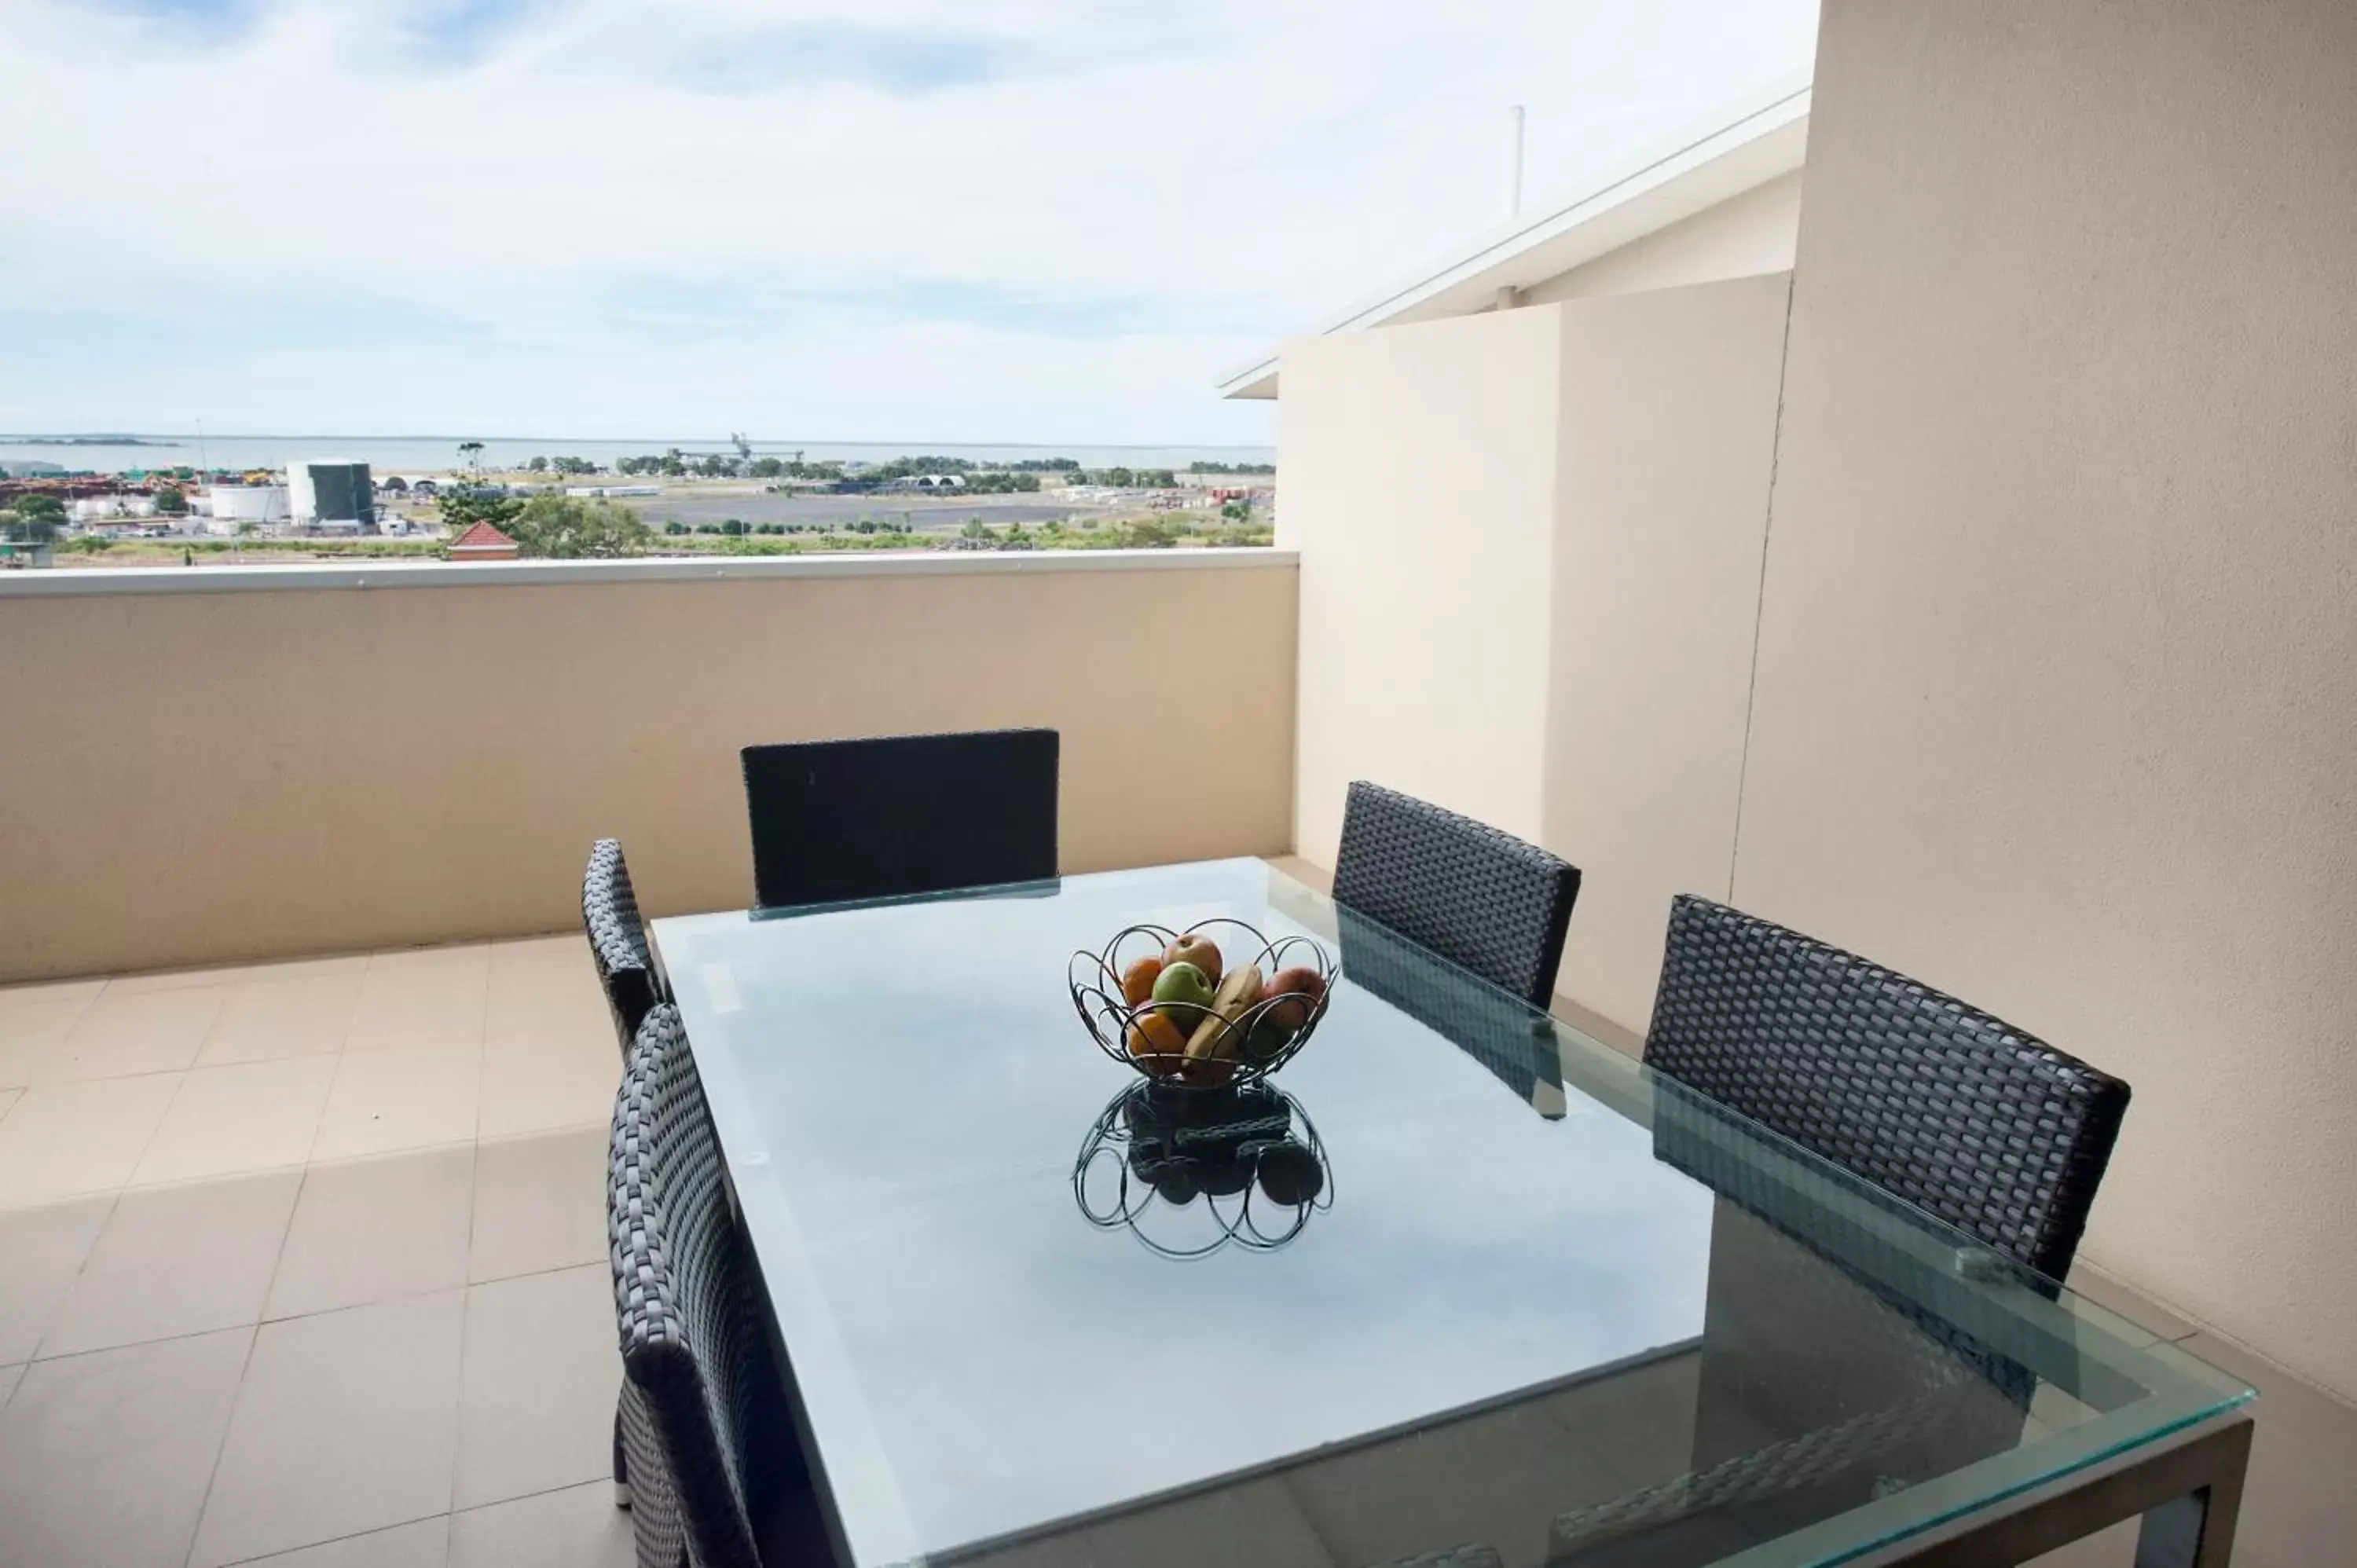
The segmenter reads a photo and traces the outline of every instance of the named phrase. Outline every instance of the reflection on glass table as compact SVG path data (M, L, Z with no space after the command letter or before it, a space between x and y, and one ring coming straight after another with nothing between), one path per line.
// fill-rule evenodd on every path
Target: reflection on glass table
M1086 1220L1102 1230L1128 1229L1148 1250L1172 1260L1197 1260L1231 1244L1259 1251L1284 1247L1300 1234L1313 1214L1333 1204L1331 1166L1313 1122L1295 1097L1265 1082L1211 1092L1177 1089L1146 1079L1123 1089L1093 1123L1076 1160L1072 1176L1075 1199Z

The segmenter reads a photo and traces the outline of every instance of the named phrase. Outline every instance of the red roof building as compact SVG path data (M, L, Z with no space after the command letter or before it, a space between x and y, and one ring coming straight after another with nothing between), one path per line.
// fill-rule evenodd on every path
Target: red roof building
M516 559L521 553L517 542L486 521L477 521L448 545L448 556L453 561L477 562Z

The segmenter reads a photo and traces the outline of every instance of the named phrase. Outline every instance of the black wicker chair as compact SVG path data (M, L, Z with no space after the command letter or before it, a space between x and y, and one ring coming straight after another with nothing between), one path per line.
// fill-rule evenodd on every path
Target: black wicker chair
M1360 780L1350 785L1332 897L1494 984L1544 1008L1549 1004L1580 877L1578 870L1553 854L1496 829L1388 789Z
M720 1162L694 1061L675 1007L661 1003L648 1014L626 1062L612 1129L608 1218L624 1377L619 1416L640 1568L759 1568L763 1560L756 1522L775 1500L762 1495L780 1477L799 1474L796 1461L780 1462L777 1391L753 1269L729 1212Z
M1674 899L1644 1058L1651 1067L1955 1226L2052 1281L2067 1274L2128 1102L2129 1086L1970 1006L1862 959L1706 899L1684 895Z
M1049 879L1057 874L1058 731L1027 729L747 746L741 756L751 830L757 907L765 908L905 896Z
M662 996L622 850L617 839L600 839L593 846L583 878L582 905L584 927L618 1036L619 1046L626 1058L642 1019Z

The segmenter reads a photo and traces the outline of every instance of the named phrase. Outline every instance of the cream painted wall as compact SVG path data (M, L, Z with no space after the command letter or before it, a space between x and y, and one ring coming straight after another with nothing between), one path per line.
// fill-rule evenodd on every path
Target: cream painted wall
M1523 304L1535 305L1788 271L1793 266L1801 208L1803 171L1793 170L1750 190L1695 211L1693 215L1523 290Z
M619 835L650 913L742 907L749 894L749 854L737 749L751 742L1034 724L1062 731L1061 858L1067 871L1286 849L1290 833L1296 581L1291 565L1264 557L1241 565L1179 570L998 571L730 580L158 593L0 598L0 667L42 673L11 687L0 764L0 979L97 972L561 929L577 921L580 866L593 837ZM1174 681L1200 702L1217 746L1192 755L1164 743L1150 704Z
M1365 777L1534 837L1541 826L1562 335L1560 310L1541 307L1287 343L1278 437L1286 485L1277 542L1302 552L1295 841L1302 856L1331 865L1348 782Z
M2085 1246L2090 1260L2347 1396L2357 1389L2357 10L2343 0L2147 0L2140 4L1828 0L1824 7L1735 890L1738 902L1964 994L2131 1080L2136 1097Z
M1778 274L1582 301L1563 307L1564 366L1544 808L1539 842L1583 868L1583 885L1556 988L1579 1004L1641 1036L1650 1020L1670 898L1681 891L1726 897L1731 868L1790 274Z

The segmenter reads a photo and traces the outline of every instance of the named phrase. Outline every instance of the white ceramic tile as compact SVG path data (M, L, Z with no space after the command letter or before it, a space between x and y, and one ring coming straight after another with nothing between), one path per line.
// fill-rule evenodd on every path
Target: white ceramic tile
M353 1052L341 1056L311 1154L316 1162L470 1140L476 1135L481 1066L481 1049L473 1047Z
M247 966L237 972L241 983L258 984L317 983L333 981L352 987L355 993L367 966L369 956L365 952L268 961Z
M187 1073L132 1176L133 1185L168 1182L300 1165L309 1152L337 1067L334 1057L314 1057L196 1069Z
M0 1410L4 1410L9 1398L27 1368L24 1363L10 1366L0 1366Z
M463 1144L314 1165L307 1169L264 1312L268 1318L302 1315L456 1288L467 1283L470 1207L477 1150Z
M222 963L114 976L107 982L104 994L109 997L148 995L169 991L221 987L233 983L249 972L246 966Z
M301 1179L296 1170L124 1192L42 1340L38 1355L42 1359L116 1346L258 1323Z
M610 1481L612 1417L620 1375L609 1269L602 1264L469 1287L456 1481L450 1506L462 1509L605 1477Z
M250 1559L239 1568L445 1568L450 1521L447 1516L439 1516L259 1559Z
M607 1217L609 1131L600 1125L481 1143L477 1150L468 1279L477 1282L606 1262L608 1255Z
M112 1213L115 1197L111 1194L21 1208L0 1209L0 1256L8 1259L7 1268L0 1271L0 1363L29 1361Z
M465 1303L454 1294L397 1301L265 1324L258 1333L189 1561L190 1568L210 1568L436 1516L448 1509Z
M359 998L361 972L355 970L296 979L242 983L226 990L221 1009L197 1057L198 1067L333 1053L342 1049Z
M16 1089L0 1089L0 1120L5 1120L6 1112L21 1096L22 1090Z
M42 1085L27 1090L0 1122L0 1204L22 1206L122 1187L131 1175L179 1085L178 1073Z
M179 1568L187 1555L245 1363L252 1330L240 1329L38 1363L27 1370L0 1416L0 1552L6 1563L56 1568Z
M459 947L412 950L371 955L347 1041L348 1051L476 1047L481 1044L490 961L487 944Z
M455 1514L451 1517L447 1563L450 1568L632 1568L636 1561L630 1513L615 1506L610 1483L601 1482L544 1493Z
M191 1064L221 1005L221 988L210 986L126 994L103 993L84 1011L35 1081L45 1082L117 1078L184 1069Z
M488 1047L483 1054L479 1134L487 1139L572 1127L609 1125L622 1064L610 1026L600 1029L578 1031L566 1036Z
M70 980L25 983L0 987L0 1019L5 1019L11 1011L20 1006L62 1001L87 1004L100 995L108 983L105 976Z
M496 944L490 954L486 1025L486 1043L494 1047L511 1041L526 1041L583 1029L611 1038L613 1026L585 938L576 932L565 936Z
M28 1001L0 1011L0 1087L20 1088L48 1079L63 1050L66 1036L92 1003L88 997Z

